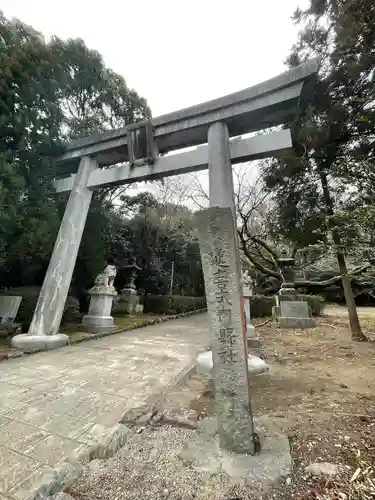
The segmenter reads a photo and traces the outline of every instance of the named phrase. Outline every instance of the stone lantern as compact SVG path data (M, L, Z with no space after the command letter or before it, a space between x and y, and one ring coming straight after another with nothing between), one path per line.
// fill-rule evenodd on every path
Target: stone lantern
M127 276L126 282L124 287L121 291L117 301L115 305L115 310L116 314L123 314L127 315L142 314L143 312L143 305L139 304L140 298L137 291L135 285L135 281L139 272L141 269L136 263L135 258L132 258L129 264L123 266Z
M283 280L281 286L279 293L280 295L291 294L295 294L295 259L292 257L288 257L286 251L284 250L281 255L277 260L277 265Z

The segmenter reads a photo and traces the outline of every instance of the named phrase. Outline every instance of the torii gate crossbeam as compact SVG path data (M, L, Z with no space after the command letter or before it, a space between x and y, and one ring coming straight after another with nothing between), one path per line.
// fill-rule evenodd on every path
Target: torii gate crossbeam
M27 351L55 348L68 342L68 337L59 333L60 324L92 195L93 188L161 177L209 167L210 180L210 205L215 206L233 206L233 193L228 192L232 189L230 163L280 154L292 146L289 130L245 139L228 139L247 133L286 123L294 118L302 97L308 94L318 69L318 60L311 60L270 80L233 94L156 118L145 124L142 123L77 140L67 145L65 153L57 159L58 164L67 165L73 171L77 168L76 173L69 178L56 180L55 185L57 192L71 191L70 195L28 334L17 335L12 340L13 345ZM130 155L134 131L142 137L147 136L147 148L152 147L153 158L144 159ZM166 153L188 147L207 144L195 150L162 157ZM223 161L211 152L220 146L227 158ZM218 136L213 132L209 142L210 132L219 122L224 127ZM101 168L129 161L131 164L105 169Z

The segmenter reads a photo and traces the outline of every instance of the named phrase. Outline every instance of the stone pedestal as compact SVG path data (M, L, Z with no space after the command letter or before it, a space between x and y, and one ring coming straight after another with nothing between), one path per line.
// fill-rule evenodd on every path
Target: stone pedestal
M90 304L88 314L83 317L82 326L84 330L90 333L99 333L99 332L116 330L117 328L111 315L113 300L117 295L116 291L113 287L99 286L95 286L89 291L90 297Z
M205 473L212 477L225 473L232 479L232 484L236 484L240 478L246 479L246 492L250 483L254 491L258 492L277 481L280 477L288 475L292 468L292 462L288 437L279 430L267 416L260 416L255 419L255 428L260 440L261 450L260 455L252 456L241 454L230 453L219 446L217 420L213 417L203 419L199 425L197 430L186 445L182 449L179 456L181 460L199 473ZM231 496L225 498L244 498L245 496ZM205 498L220 498L209 494Z
M286 293L275 296L276 304L273 308L273 319L278 322L280 328L312 328L316 326L316 321L311 316L311 312L307 302L303 300L303 296L291 293Z
M135 285L135 281L138 274L141 269L136 263L135 259L134 257L130 259L131 263L127 265L123 266L123 268L127 274L127 279L126 283L119 296L115 304L114 309L117 315L139 315L143 313L143 306L140 302L140 298Z
M196 369L198 374L210 375L212 371L213 367L213 360L212 351L206 351L199 354L196 359ZM264 362L264 360L257 356L249 354L247 361L249 375L252 376L259 375L267 372L270 370L270 366Z
M208 308L211 318L213 365L213 374L215 389L215 399L220 445L228 450L240 453L254 453L252 414L250 410L249 392L247 372L247 347L244 342L243 325L243 310L241 304L241 280L239 268L236 264L238 256L237 251L237 243L232 209L228 208L213 207L197 213L195 217L199 237Z
M139 304L140 298L135 288L124 288L121 292L116 303L114 307L114 311L119 315L135 315L143 313L143 305Z

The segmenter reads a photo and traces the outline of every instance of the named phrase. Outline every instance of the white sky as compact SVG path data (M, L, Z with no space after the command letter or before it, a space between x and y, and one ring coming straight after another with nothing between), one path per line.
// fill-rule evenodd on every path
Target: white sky
M240 90L277 75L286 69L283 63L296 39L297 31L290 18L297 6L305 6L310 0L234 0L222 2L215 0L191 0L184 2L173 0L108 0L101 2L82 0L1 0L0 8L7 17L17 17L48 37L55 35L61 38L83 38L88 47L99 51L108 67L124 76L129 87L134 88L141 96L146 98L154 116L166 113ZM156 183L137 184L136 190L149 190L157 194L159 189ZM252 162L249 176L253 179L258 178L256 162ZM202 185L208 190L207 171L199 175ZM188 175L182 177L181 182L190 182Z
M126 78L127 84L148 100L153 117L245 88L276 75L284 70L283 62L296 38L297 31L290 18L297 5L305 5L308 0L232 0L221 3L217 0L191 0L184 2L173 0L108 0L101 2L82 0L1 0L0 8L7 17L17 17L49 37L54 34L62 38L77 37L83 38L89 47L97 50L103 55L106 65Z

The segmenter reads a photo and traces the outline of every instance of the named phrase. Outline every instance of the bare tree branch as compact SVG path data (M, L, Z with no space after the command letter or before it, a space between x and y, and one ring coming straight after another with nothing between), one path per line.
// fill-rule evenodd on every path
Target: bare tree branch
M305 287L325 287L338 282L342 279L342 275L338 275L329 279L318 282L319 281L299 280L295 282L295 286L300 288ZM365 264L357 267L352 270L348 276L350 278L354 277L354 276L359 274L371 267L372 265L370 262Z
M238 232L242 250L244 254L253 265L260 271L269 276L272 276L280 280L282 279L281 274L268 268L256 260L249 250L245 240L244 239L243 233L240 231Z

